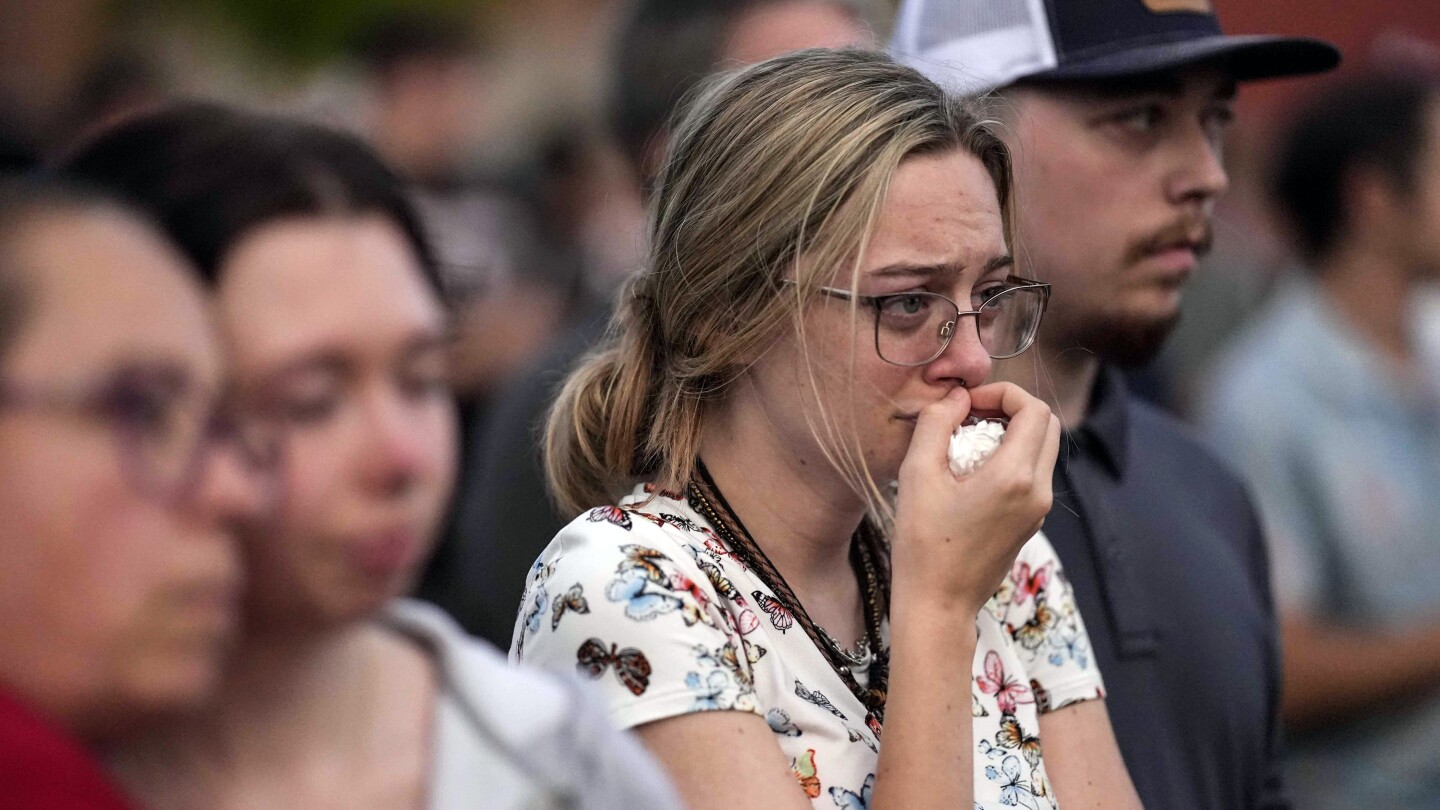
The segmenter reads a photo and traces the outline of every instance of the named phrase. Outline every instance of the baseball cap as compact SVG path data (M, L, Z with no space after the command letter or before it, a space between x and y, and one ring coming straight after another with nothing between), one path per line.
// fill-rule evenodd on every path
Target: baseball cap
M1024 79L1057 80L1103 79L1142 74L1220 59L1236 80L1251 80L1323 72L1338 65L1341 53L1332 45L1319 39L1264 35L1224 35L1210 0L903 0L894 29L890 51L900 61L916 68L954 93L980 93Z

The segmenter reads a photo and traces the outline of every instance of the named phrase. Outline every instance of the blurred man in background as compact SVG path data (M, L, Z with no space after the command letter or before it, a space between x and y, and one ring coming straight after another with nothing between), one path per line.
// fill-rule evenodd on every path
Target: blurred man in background
M1285 651L1285 721L1295 733L1291 783L1298 807L1310 808L1422 807L1440 802L1440 537L1440 369L1427 365L1415 310L1422 288L1440 278L1440 84L1432 77L1399 74L1358 77L1316 96L1284 139L1274 189L1312 274L1289 281L1217 365L1203 414L1210 439L1252 482L1274 553L1274 577Z
M1095 658L1106 681L1111 718L1128 770L1146 807L1225 809L1283 806L1278 759L1279 657L1262 535L1243 486L1169 417L1131 397L1117 368L1143 363L1157 351L1178 317L1183 284L1210 242L1213 206L1229 182L1219 157L1237 81L1320 71L1337 64L1338 52L1312 39L1224 36L1208 0L906 0L896 24L894 48L904 59L960 93L1001 89L997 113L1005 123L1016 164L1017 273L1052 283L1055 291L1033 352L997 366L997 376L1020 383L1049 402L1067 428L1054 480L1055 506L1044 527L1070 578L1094 647L1068 653ZM1017 586L1044 588L1043 574Z
M8 808L120 808L128 805L84 749L204 702L217 686L222 653L236 625L240 571L229 529L260 506L252 470L243 467L217 417L222 387L220 356L204 299L179 257L151 228L115 206L66 189L8 186L0 189L0 555L0 747L0 795Z
M527 371L495 406L494 413L465 463L475 465L477 478L460 491L457 521L451 539L452 555L428 592L470 631L502 646L510 643L526 573L536 557L570 518L556 515L547 496L539 458L538 429L553 392L571 363L599 339L609 315L609 299L596 302L591 311L564 332L563 342L534 367ZM699 81L715 71L806 47L872 45L875 41L858 4L837 0L641 0L621 29L614 50L614 103L611 128L629 162L637 194L642 196L664 155L666 124L674 108Z

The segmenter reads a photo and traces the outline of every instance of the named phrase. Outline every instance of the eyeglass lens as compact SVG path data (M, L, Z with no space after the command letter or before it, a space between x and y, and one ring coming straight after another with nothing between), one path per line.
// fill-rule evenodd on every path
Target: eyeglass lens
M881 357L890 362L905 365L918 365L932 360L940 354L953 336L954 330L966 327L958 322L959 311L953 303L938 294L919 292L885 298L876 312L876 346ZM1044 309L1044 293L1038 288L1016 287L1004 291L987 300L973 316L981 345L993 357L999 359L1013 356L1027 349L1037 330Z

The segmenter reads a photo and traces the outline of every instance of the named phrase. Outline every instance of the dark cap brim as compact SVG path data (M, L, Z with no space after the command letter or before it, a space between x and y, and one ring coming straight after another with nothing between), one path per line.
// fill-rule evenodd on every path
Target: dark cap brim
M1210 62L1219 63L1236 81L1245 81L1320 73L1333 69L1341 60L1340 50L1319 39L1265 35L1214 35L1147 44L1121 43L1107 47L1103 53L1096 50L1081 54L1067 54L1062 57L1063 64L1056 68L1016 79L1022 81L1106 79L1164 71Z

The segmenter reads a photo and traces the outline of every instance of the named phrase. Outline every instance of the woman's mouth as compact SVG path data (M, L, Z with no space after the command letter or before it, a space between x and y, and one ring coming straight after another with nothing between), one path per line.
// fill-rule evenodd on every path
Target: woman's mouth
M367 575L378 578L389 578L413 566L418 560L422 547L418 533L409 529L392 529L364 536L351 544L348 549L350 560L354 567Z

